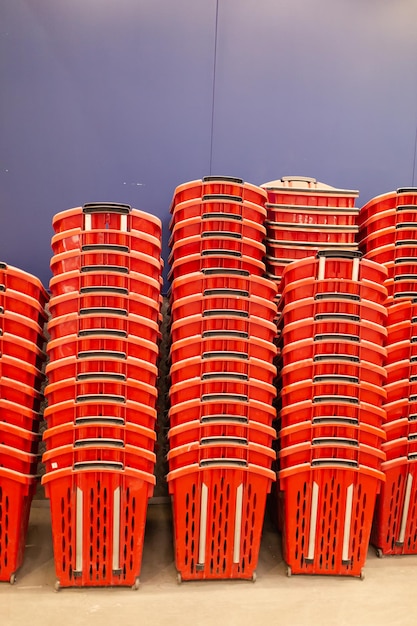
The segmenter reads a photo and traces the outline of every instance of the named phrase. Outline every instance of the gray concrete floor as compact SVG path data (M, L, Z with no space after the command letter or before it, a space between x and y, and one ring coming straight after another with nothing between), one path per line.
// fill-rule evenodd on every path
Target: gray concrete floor
M52 551L48 501L33 501L24 563L14 586L0 583L0 626L106 626L110 625L207 626L252 626L281 623L287 626L313 626L374 625L407 626L416 625L417 556L377 558L373 549L369 550L365 571L365 580L337 577L285 576L286 569L281 555L280 538L268 518L265 523L256 582L236 581L192 582L177 584L172 545L170 506L166 504L152 504L149 508L140 589L62 589L59 593L54 592L55 575Z

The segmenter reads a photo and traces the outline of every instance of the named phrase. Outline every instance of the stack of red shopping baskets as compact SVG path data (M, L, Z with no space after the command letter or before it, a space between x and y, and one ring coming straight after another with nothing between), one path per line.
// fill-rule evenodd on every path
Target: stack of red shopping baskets
M417 188L404 188L374 198L361 209L360 218L361 247L367 256L385 265L388 271L386 284L388 292L387 307L388 312L386 405L387 419L385 426L387 441L384 445L387 460L383 467L387 479L378 499L372 540L378 549L378 554L417 554L417 548L417 350Z
M282 279L281 354L282 367L279 380L280 426L279 477L284 556L289 568L287 573L361 575L367 552L376 497L384 477L380 467L385 455L381 448L385 435L382 426L384 422L384 340L386 332L385 288L383 284L386 274L385 268L371 261L361 259L360 252L329 250L303 260L295 261L284 270Z
M275 396L273 359L276 351L273 341L276 333L274 299L276 292L274 284L264 277L265 192L239 179L209 177L176 187L172 204L171 239L171 307L172 325L169 451L169 467L168 482L173 501L176 564L180 580L237 578L254 579L258 556L266 499L274 477L271 467L275 454L271 448L275 433L272 424L275 414L272 404Z
M266 265L269 277L273 279L279 284L284 269L290 262L313 255L318 251L327 248L349 250L357 249L356 241L358 208L355 208L355 200L358 195L357 191L338 189L317 181L313 178L297 176L288 176L263 184L268 196L267 211L267 260Z
M47 376L50 381L44 392L49 405L44 413L48 428L44 435L46 450L43 459L47 471L43 479L51 505L53 541L58 586L81 586L138 585L148 498L152 495L154 483L157 367L161 294L161 223L157 218L124 204L97 203L61 212L53 218L54 227L51 289Z
M46 321L45 306L48 300L48 295L38 279L19 269L0 262L0 472L0 580L14 582L16 571L22 563L31 502L35 490L38 459L38 434L40 418L41 390L43 379L42 367L45 359L43 327Z

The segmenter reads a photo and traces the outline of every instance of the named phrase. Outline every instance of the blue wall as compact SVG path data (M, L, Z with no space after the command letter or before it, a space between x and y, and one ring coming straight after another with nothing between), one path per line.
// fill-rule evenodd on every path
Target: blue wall
M359 204L380 193L417 182L415 167L417 119L417 3L413 0L217 0L36 0L1 0L0 13L0 259L38 275L47 285L49 278L51 219L56 212L94 200L126 202L160 216L165 226L164 251L168 237L168 208L175 185L210 173L236 175L256 184L292 173L312 176L332 185L360 190Z

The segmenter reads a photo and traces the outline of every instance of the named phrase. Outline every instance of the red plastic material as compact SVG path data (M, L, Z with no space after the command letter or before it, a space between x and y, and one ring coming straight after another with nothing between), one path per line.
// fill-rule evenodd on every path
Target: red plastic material
M40 370L26 362L17 358L11 357L6 354L1 354L0 361L0 378L5 377L11 380L14 380L34 388L35 391L40 391L44 379L44 375Z
M197 420L201 421L213 419L228 419L230 416L241 419L249 423L254 422L270 426L276 417L276 410L272 405L250 399L238 398L224 395L220 398L212 399L205 397L203 401L199 398L176 404L172 404L169 411L169 418L171 427Z
M415 513L415 509L417 502L417 464L415 459L409 460L405 456L388 461L384 464L385 482L377 499L372 537L372 543L380 549L383 554L391 555L396 554L417 554L417 521Z
M402 417L393 421L387 421L384 425L384 431L385 431L387 440L390 441L404 437L413 436L417 435L417 415L407 415L406 417Z
M24 316L9 310L7 311L0 312L0 328L2 332L20 337L25 340L34 344L41 349L43 348L46 340L42 329L36 321L34 321Z
M105 229L83 230L80 228L76 228L69 230L64 230L52 237L51 244L54 255L58 255L71 250L82 252L85 248L105 246L114 247L125 248L127 252L139 252L145 254L149 254L159 260L161 253L161 248L160 229L156 228L157 234L155 235L150 232L142 230L123 231L109 228Z
M226 195L234 197L238 200L251 202L259 205L264 206L267 196L266 192L262 189L250 183L245 182L239 178L224 176L207 176L200 180L196 180L184 183L176 187L171 205L171 213L179 203L194 199L204 199L208 195Z
M216 352L212 353L204 353L188 359L178 361L172 364L170 371L170 379L172 385L193 378L199 378L202 380L214 380L220 377L233 378L237 380L250 380L254 379L272 384L276 374L276 367L271 362L260 359L247 357L242 358L234 353L223 353Z
M370 383L376 386L383 386L386 381L386 372L385 368L378 366L371 362L346 360L335 355L331 356L327 359L315 361L314 359L298 360L286 364L280 371L280 378L283 388L304 380L312 379L316 376L328 376L330 375L350 377L355 378L366 383Z
M99 247L98 245L97 248L81 252L77 250L71 250L58 255L53 256L50 263L52 271L55 276L76 270L89 272L91 268L108 266L108 270L113 268L121 273L126 274L130 271L149 275L156 280L161 272L162 267L161 260L159 256L159 249L156 249L153 257L150 253L129 252L114 250L109 251L105 246Z
M105 308L110 313L126 316L132 314L147 318L152 321L157 322L161 321L160 306L160 302L149 298L146 298L137 294L121 295L112 288L104 288L98 292L82 294L77 294L73 292L51 298L49 305L50 312L53 319L62 316L77 313L80 315L90 315L95 308L102 315L101 309Z
M208 401L221 402L225 397L243 401L254 400L271 405L276 395L276 390L273 385L259 380L238 381L231 377L226 376L214 379L202 380L198 378L186 380L171 386L169 393L171 404L174 405L198 398L202 401Z
M293 226L307 226L316 225L334 228L340 226L356 226L359 212L359 208L329 207L316 207L311 205L279 204L275 204L267 203L266 206L268 218L266 222L267 228L270 222L279 222L286 223L290 229Z
M231 257L237 259L248 257L255 261L262 262L266 253L265 246L261 241L238 236L233 233L217 232L205 233L180 240L173 244L169 258L170 265L177 259L191 256L197 254L201 257L207 257L213 259L219 254Z
M280 470L283 470L287 468L297 466L304 463L313 463L318 460L331 460L336 463L339 461L346 461L353 462L357 465L364 465L376 469L381 470L381 463L386 460L386 455L384 451L379 448L362 443L353 438L329 437L318 437L310 441L306 441L288 446L283 447L279 453Z
M171 300L173 301L186 297L201 294L205 297L215 295L220 292L232 290L238 292L236 295L240 297L245 297L254 296L272 300L276 295L276 287L273 282L268 279L257 276L251 276L249 271L214 271L216 270L189 274L174 280L171 286Z
M328 397L323 399L323 401L318 403L310 399L305 401L290 405L281 409L279 416L282 428L294 425L308 421L315 423L325 423L331 421L335 418L342 418L351 421L352 424L367 424L381 429L386 420L386 412L385 407L381 407L366 403L362 401L358 404L354 404L343 398Z
M158 356L158 346L154 342L143 339L140 337L120 337L114 334L104 333L84 336L68 335L58 339L49 342L47 348L47 352L52 362L69 356L86 357L92 357L96 352L98 357L105 356L102 351L116 353L121 358L131 357L145 360L151 363L155 364Z
M283 495L283 536L282 540L284 557L293 574L315 574L360 576L366 560L376 497L385 475L380 471L360 465L344 466L332 459L324 460L314 464L305 463L279 471L279 482Z
M44 417L49 428L72 422L74 425L102 423L103 419L108 419L113 423L117 422L118 424L123 425L131 423L140 425L146 428L155 429L157 415L155 407L132 401L120 402L115 402L113 397L104 396L98 397L85 398L83 402L76 402L73 398L67 401L47 407L44 412Z
M336 212L338 208L353 208L359 192L355 190L338 189L329 185L319 182L313 178L300 176L285 176L280 179L264 183L261 187L266 190L268 197L268 202L273 204L296 205L305 205L315 207L332 207Z
M134 446L130 444L126 444L121 440L112 439L107 440L101 439L96 439L78 440L72 444L59 447L47 450L43 455L42 460L45 465L46 472L52 472L59 469L75 467L79 463L89 463L93 462L116 463L133 469L137 469L153 476L156 457L155 453L147 449Z
M260 317L271 322L275 319L277 310L275 302L256 296L243 297L238 290L226 290L219 295L211 295L197 294L173 301L171 308L171 313L173 322L189 316L200 314L206 317L210 317L220 311L238 316L244 318L251 316Z
M27 475L0 467L0 510L2 511L0 543L0 581L10 581L23 562L31 502L36 489L35 475Z
M358 226L323 225L311 224L289 224L286 222L276 222L268 221L267 226L268 240L279 241L293 242L303 245L308 245L312 242L330 247L334 244L337 246L341 244L354 245L356 241L356 237L358 230Z
M330 375L322 379L304 380L283 388L280 394L280 399L283 407L284 407L311 399L319 404L327 398L332 397L335 403L344 400L353 404L357 404L363 402L381 407L383 402L387 397L387 393L384 388L369 383L346 380L344 376L338 376Z
M171 230L178 224L184 220L197 217L201 218L203 215L212 217L216 216L219 219L227 218L232 219L239 218L249 220L257 223L263 226L267 215L266 210L263 205L244 200L239 197L222 194L208 194L203 197L197 198L179 203L172 207L172 218L169 226Z
M195 335L208 336L213 333L228 333L229 331L240 333L242 337L256 337L271 342L276 338L277 328L275 323L271 321L251 315L247 317L240 317L239 311L225 310L218 310L209 315L198 314L178 319L171 324L171 338L173 343Z
M5 424L15 426L37 434L39 429L40 419L39 413L34 410L30 406L26 407L0 397L0 429Z
M10 311L20 315L36 323L41 327L42 329L47 319L47 315L44 308L39 301L23 293L9 289L1 290L0 288L0 310L4 312Z
M385 306L376 303L370 300L358 299L348 299L337 293L333 293L331 296L317 299L313 297L302 298L291 303L281 302L283 307L282 312L286 324L288 324L311 317L319 319L320 316L336 315L341 314L345 316L354 316L362 321L367 321L384 326L387 324L387 310Z
M201 464L202 461L218 461L222 459L242 461L246 464L251 464L270 469L273 461L276 459L276 455L272 448L250 442L244 438L226 437L225 436L217 437L210 436L200 440L185 444L181 446L171 448L167 455L170 471L171 471L197 463Z
M382 443L387 439L385 430L365 423L360 423L352 419L334 416L327 418L317 418L294 424L282 428L278 434L281 449L285 449L292 446L297 445L304 444L320 438L341 438L355 440L360 444L364 444L381 450Z
M276 430L270 426L256 422L249 422L240 416L226 415L221 417L205 418L188 422L171 427L168 433L168 438L171 449L196 442L208 437L226 438L230 437L235 438L243 438L250 442L271 448L273 440L276 438Z
M0 264L0 284L2 288L1 291L10 290L25 294L39 303L42 310L44 308L49 299L48 294L38 278L22 270L2 262Z
M36 474L39 457L37 454L23 451L17 448L1 444L0 447L0 468L8 469L21 474L34 476Z
M8 447L17 449L25 453L34 454L38 453L39 442L40 438L39 434L25 428L13 424L3 420L0 424L0 444Z
M51 507L52 533L56 573L60 587L111 586L132 586L137 583L140 574L148 498L152 496L155 478L144 472L128 468L118 469L109 464L91 463L82 465L82 469L75 471L67 468L48 473L42 479ZM63 517L62 509L68 513Z
M6 355L22 361L30 366L41 369L45 358L45 353L32 342L15 335L4 332L0 334L0 351L2 355Z
M389 210L395 209L397 204L397 193L394 191L388 193L379 195L373 198L360 209L359 218L359 224L361 228L366 222L372 218L378 218L382 214Z
M170 261L171 268L168 276L169 280L173 280L181 276L203 270L220 269L232 269L248 271L253 275L259 276L263 276L265 272L265 263L251 256L244 255L238 252L234 253L221 248L218 250L212 250L204 254L197 253L185 256L178 256Z
M154 301L156 306L160 303L161 282L154 278L135 272L123 273L114 271L110 268L96 266L97 271L80 272L76 270L53 277L50 282L50 289L53 297L72 292L89 293L93 293L101 288L113 289L122 295L139 294ZM145 266L142 270L146 271Z
M145 383L156 386L158 374L158 369L156 365L142 359L121 356L117 353L103 351L100 355L93 353L91 357L87 351L85 358L78 358L75 356L71 356L61 359L57 359L48 363L46 367L46 373L49 383L54 383L67 378L74 378L79 380L97 377L104 375L108 376L110 380L125 380L129 378L140 380Z
M125 424L121 425L115 420L103 417L94 421L77 424L73 422L66 423L46 429L43 434L43 439L47 450L53 450L62 446L74 445L76 441L85 440L96 440L100 439L104 440L115 439L129 445L147 450L153 452L155 447L156 435L155 431L137 424Z
M206 465L194 464L168 473L168 484L173 503L174 537L176 567L183 580L216 579L252 579L257 566L266 500L275 474L270 470L251 465L238 465L225 459L224 461Z
M169 244L171 247L184 239L196 236L206 237L211 236L218 238L224 235L231 236L241 239L247 239L261 242L265 239L266 233L266 229L263 225L251 220L245 219L238 215L230 216L209 213L196 217L189 217L177 222L173 225Z
M356 243L352 244L341 243L323 244L313 241L301 243L297 243L293 241L285 240L275 240L268 237L266 241L267 247L267 253L268 265L272 268L277 265L280 267L282 262L288 263L297 260L301 260L316 254L316 253L330 249L339 249L345 251L358 252L358 246Z
M1 399L9 401L24 408L37 412L39 411L41 399L40 394L32 385L27 385L12 379L7 378L3 376L0 380L0 395Z
M358 281L334 279L328 279L320 281L313 278L307 278L287 284L283 284L284 277L281 284L282 296L286 304L294 302L309 297L314 297L318 299L322 297L330 299L336 294L347 299L356 300L361 299L372 300L378 304L385 304L387 295L387 290L384 285L369 281Z
M346 336L354 336L382 347L385 343L387 335L387 329L382 325L341 314L337 315L325 315L314 318L310 317L303 320L288 323L285 319L282 330L282 337L284 345L319 335L328 334L332 335L339 334Z
M75 228L85 230L116 230L122 232L138 231L142 233L146 233L160 239L161 235L162 227L161 221L156 217L146 212L131 208L129 205L123 205L112 203L96 203L92 204L87 204L82 207L73 208L57 213L53 218L52 223L55 233L69 231Z

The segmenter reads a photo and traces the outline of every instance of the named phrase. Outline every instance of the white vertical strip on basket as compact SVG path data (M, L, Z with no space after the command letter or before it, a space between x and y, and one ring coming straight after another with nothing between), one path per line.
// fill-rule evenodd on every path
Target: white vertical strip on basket
M307 560L314 560L315 545L316 541L316 537L317 515L318 507L319 487L317 483L313 481L312 490L311 506L310 525L309 540L308 547Z
M352 513L353 499L353 495L354 485L352 484L347 488L346 501L345 511L344 530L343 536L342 557L342 562L346 562L350 560L349 557L350 533Z
M243 497L243 484L240 484L237 489L236 494L235 522L234 537L233 562L238 564L240 561L240 553L241 533L242 519Z
M199 547L198 564L204 565L205 561L206 544L207 524L207 517L208 495L208 489L207 485L203 483L202 485L201 494L200 519Z
M76 543L76 555L75 572L82 572L83 560L83 491L77 486L76 495L76 535L75 539Z
M121 500L120 487L118 487L114 490L113 499L113 546L112 563L112 567L113 571L120 569L120 510Z
M407 479L405 495L404 503L401 522L399 536L397 543L399 544L403 544L405 535L406 526L408 515L411 496L411 491L412 487L413 477L411 474L408 474Z

